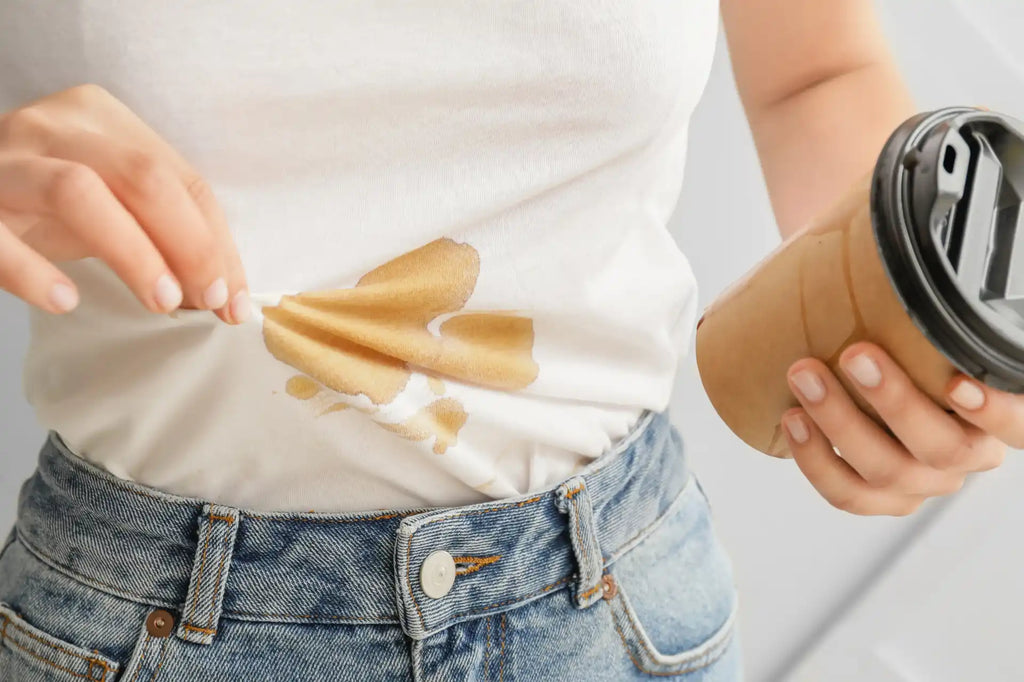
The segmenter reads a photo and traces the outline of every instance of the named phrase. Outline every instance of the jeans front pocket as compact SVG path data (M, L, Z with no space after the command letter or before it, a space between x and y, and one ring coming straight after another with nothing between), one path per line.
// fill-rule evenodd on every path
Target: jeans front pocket
M692 673L707 681L735 682L741 678L736 630L738 600L730 561L714 532L708 501L699 488L692 477L672 506L646 534L622 556L613 557L608 568L615 587L607 592L612 623L633 666L646 676L682 676Z
M114 662L96 653L60 640L35 627L20 616L6 604L0 602L0 676L3 680L43 682L79 682L86 679L95 682L113 682L117 677L119 666Z
M113 682L123 676L124 662L131 658L138 636L138 624L143 623L149 611L146 605L125 600L103 592L72 577L67 569L45 560L17 534L0 558L0 679L4 682Z

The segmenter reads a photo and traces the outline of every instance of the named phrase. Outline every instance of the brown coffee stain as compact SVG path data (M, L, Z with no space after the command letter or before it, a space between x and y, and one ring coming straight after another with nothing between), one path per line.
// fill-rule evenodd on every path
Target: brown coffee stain
M523 389L537 377L537 366L531 355L534 337L532 319L488 312L484 313L469 313L452 317L443 322L440 327L441 337L447 340L451 355L443 365L449 374L457 376L461 374L471 381L492 387L507 390Z
M455 443L458 431L465 423L467 415L460 402L452 398L442 398L420 409L412 418L397 424L378 422L379 425L408 439L417 441L426 439L432 435L436 436L433 451L437 454L444 454L448 447Z
M312 398L319 393L320 389L316 382L304 375L297 375L292 377L286 382L285 389L288 394L300 400L307 400Z
M354 287L284 295L277 305L264 307L263 337L267 348L277 359L301 371L309 384L290 379L288 393L303 400L314 396L318 383L336 392L353 396L365 395L374 405L364 413L393 402L408 386L413 372L427 374L427 385L435 396L446 392L441 376L500 390L519 390L536 380L539 369L532 356L534 335L532 319L502 311L476 311L460 313L476 287L480 269L480 255L471 245L441 238L400 256L366 273ZM381 426L413 441L435 436L434 451L442 455L454 442L467 417L464 407L454 398L443 398L424 405L412 417L399 424L377 421ZM440 317L445 316L435 333L427 327ZM339 402L320 414L345 409Z
M337 402L330 405L319 412L317 416L322 416L350 408L351 406L345 403L341 402Z

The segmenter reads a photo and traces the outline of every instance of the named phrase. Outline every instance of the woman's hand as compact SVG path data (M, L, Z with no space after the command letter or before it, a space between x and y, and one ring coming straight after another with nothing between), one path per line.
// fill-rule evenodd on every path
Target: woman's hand
M989 470L1001 465L1008 447L1024 448L1024 397L1001 392L960 374L947 387L949 402L957 414L949 414L915 386L903 370L877 345L857 342L844 351L838 363L864 399L881 416L895 437L891 436L858 407L825 364L809 357L792 364L788 373L789 385L803 407L787 411L782 418L791 451L803 474L834 507L856 514L908 515L917 509L927 497L951 494L961 488L967 473Z
M175 150L122 103L97 85L82 85L38 100L0 116L0 287L53 314L69 311L79 303L76 287L52 262L95 256L107 263L150 311L166 313L182 306L214 310L224 322L241 322L249 310L244 271L224 217L206 182Z

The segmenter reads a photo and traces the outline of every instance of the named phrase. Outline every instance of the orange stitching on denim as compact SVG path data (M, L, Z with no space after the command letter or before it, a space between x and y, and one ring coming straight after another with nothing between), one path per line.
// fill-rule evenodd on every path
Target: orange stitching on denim
M136 682L141 671L146 654L147 648L152 638L148 631L147 632L146 637L142 645L142 651L141 649L139 660L137 664L136 671L132 678L131 682Z
M5 625L3 629L3 636L7 638L6 631L8 622L11 628L20 632L31 639L47 647L52 648L72 656L88 661L94 660L93 659L74 652L69 651L57 645L51 643L35 635L25 628L14 622L8 616L4 615Z
M537 496L519 502L513 505L507 505L469 512L463 512L450 515L445 515L438 518L427 521L418 529L421 530L431 524L445 520L466 516L474 516L504 510L514 506L519 508L536 502L544 498L541 496ZM406 578L410 596L414 606L421 619L421 624L425 626L425 622L421 611L412 588L410 575L411 567L411 562L407 562ZM407 555L411 560L411 546L413 535L410 534L407 546Z
M213 629L204 628L188 624L184 624L183 628L190 631L193 631L205 634L214 635L217 631Z
M501 558L501 554L496 556L480 557L472 557L466 556L458 557L454 557L453 560L456 564L470 564L465 568L460 568L456 570L456 575L461 576L470 574L480 570L483 567L497 562Z
M598 591L602 589L603 585L600 583L578 596L580 600L584 600Z
M86 676L54 663L48 658L43 657L34 651L12 640L8 640L7 643L12 644L18 648L21 649L40 662L63 673L77 677L87 680L91 678L86 677Z
M217 598L222 594L221 585L221 579L228 554L228 546L230 535L226 533L224 539L224 543L225 547L222 553L222 557L216 578L214 584L213 596L211 602L209 617L206 626L209 630L213 625L214 614L216 609ZM216 634L215 628L210 634Z
M527 595L495 603L478 609L462 612L451 617L446 620L454 621L467 616L484 612L492 609L526 600L549 591L571 580L573 576L570 575L562 578L544 587L537 591ZM422 612L420 616L422 620Z
M31 632L17 623L7 616L3 614L4 624L2 630L0 630L0 637L4 640L10 639L7 633L8 624L15 630L44 646L61 652L87 662L103 666L105 670L109 672L109 668L104 661L86 656L69 650L56 644L51 643L35 635ZM12 643L18 644L12 640Z
M158 664L153 673L150 679L150 682L155 682L164 664L166 655L171 638L166 638L162 649L160 658L158 660Z
M234 517L226 516L215 515L211 513L209 516L211 523L215 520L223 521L228 523L229 525L234 523L235 519Z
M572 497L582 491L585 487L585 482L581 482L578 486L572 489L568 490L565 494L567 499L572 499Z
M528 599L544 593L554 588L571 580L573 576L567 576L559 580L546 586L535 592L527 595L496 603L477 609L460 613L452 617L450 620L455 620L465 616L475 614Z
M479 510L446 515L425 522L418 530L421 530L427 526L434 523L459 517L480 515L493 512L500 511L514 507L520 508L539 501L543 499L543 495L526 499L514 504L508 504L483 510ZM406 576L410 597L418 614L420 615L421 623L425 625L422 614L411 585L411 579L409 575L411 567L411 561L407 566ZM410 534L407 547L407 555L411 559L411 550L412 536Z
M212 513L211 516L211 523L206 530L206 538L194 588L194 595L193 604L189 615L186 620L190 622L193 620L196 610L199 596L201 589L203 572L205 567L210 540L212 533Z
M506 614L502 612L501 617L501 655L499 667L499 682L503 682L505 658L505 652L506 630L505 624L506 620Z
M89 678L85 675L63 667L37 654L14 640L5 640L10 644L16 647L35 659L47 665L67 674L84 679L96 679L94 678Z

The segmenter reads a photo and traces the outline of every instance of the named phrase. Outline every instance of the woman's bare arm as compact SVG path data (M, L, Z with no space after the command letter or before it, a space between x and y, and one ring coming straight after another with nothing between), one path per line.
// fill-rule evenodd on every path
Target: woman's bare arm
M847 191L852 183L870 170L888 134L916 109L887 49L870 0L721 0L736 79L753 133L779 227L784 237L798 230ZM833 505L862 514L907 514L929 497L945 495L961 487L967 474L997 467L1005 457L1007 443L1017 447L1024 443L1024 399L959 375L948 383L946 400L957 413L953 417L931 399L881 346L867 342L848 345L834 366L809 356L791 364L787 376L801 406L783 414L790 451L807 480ZM893 436L886 434L858 409L849 392L855 391L881 415ZM845 373L847 385L838 380Z
M736 82L754 138L780 232L785 238L830 204L871 167L889 133L916 110L885 43L871 0L720 0Z

